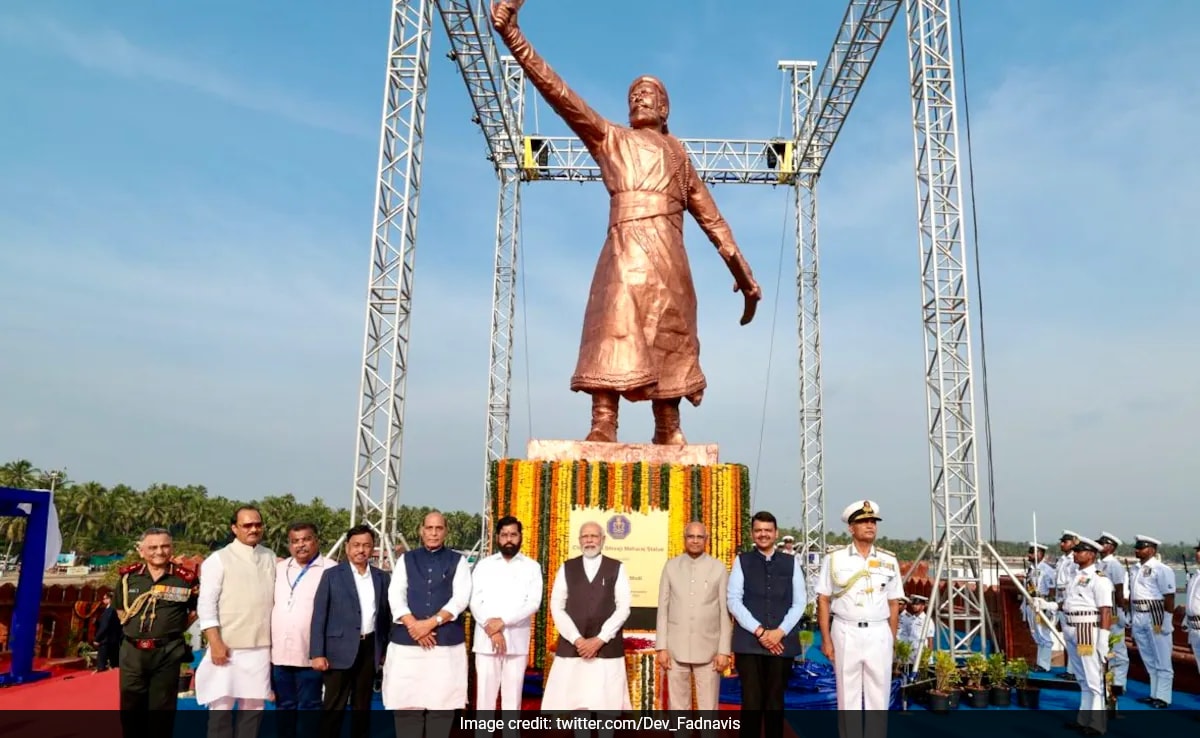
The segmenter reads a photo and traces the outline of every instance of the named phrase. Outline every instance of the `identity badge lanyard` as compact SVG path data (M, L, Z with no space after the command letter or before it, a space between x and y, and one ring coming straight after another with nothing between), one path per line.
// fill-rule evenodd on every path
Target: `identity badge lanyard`
M299 574L294 581L290 583L290 589L288 603L288 608L290 610L294 601L294 593L297 586L307 572L313 565L316 560L315 558L304 566Z

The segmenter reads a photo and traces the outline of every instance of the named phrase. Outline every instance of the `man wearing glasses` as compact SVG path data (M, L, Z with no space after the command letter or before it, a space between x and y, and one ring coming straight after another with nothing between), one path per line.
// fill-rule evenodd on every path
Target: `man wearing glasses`
M696 710L713 711L718 708L721 674L732 665L731 622L728 612L727 597L728 573L725 564L707 553L708 536L705 526L698 521L686 525L684 552L666 563L660 578L656 633L658 666L667 672L669 710L691 711L694 679Z
M240 738L255 738L265 704L271 692L271 620L276 574L276 555L260 544L264 532L261 514L254 506L241 506L233 515L230 526L236 540L206 558L201 567L198 615L208 647L195 676L196 701L213 711L207 724L210 738L234 735L232 710L236 707L240 712L236 734Z

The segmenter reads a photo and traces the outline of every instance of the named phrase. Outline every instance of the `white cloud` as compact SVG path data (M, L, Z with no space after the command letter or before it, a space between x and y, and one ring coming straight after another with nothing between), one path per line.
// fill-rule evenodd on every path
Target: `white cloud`
M111 28L76 29L54 18L0 18L0 37L29 48L62 56L87 69L133 80L147 80L191 89L243 109L275 115L306 126L356 137L375 139L378 133L352 116L289 90L236 78L232 73L219 70L212 60L187 59L144 45Z

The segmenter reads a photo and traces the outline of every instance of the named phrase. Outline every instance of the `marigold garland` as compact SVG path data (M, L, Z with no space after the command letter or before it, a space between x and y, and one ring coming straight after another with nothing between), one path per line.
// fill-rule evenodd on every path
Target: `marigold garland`
M745 464L696 465L582 461L537 461L502 459L491 464L489 485L493 520L510 514L523 522L525 553L541 563L546 581L543 604L535 617L530 653L530 666L543 671L559 637L548 608L553 578L570 551L574 531L569 530L570 510L594 506L616 512L668 511L669 528L666 554L671 558L684 552L684 526L693 520L704 522L710 533L709 552L730 567L740 547L743 532L749 529L749 472ZM627 661L635 708L643 702L649 710L660 699L654 686L657 678L652 651L648 656L631 653Z

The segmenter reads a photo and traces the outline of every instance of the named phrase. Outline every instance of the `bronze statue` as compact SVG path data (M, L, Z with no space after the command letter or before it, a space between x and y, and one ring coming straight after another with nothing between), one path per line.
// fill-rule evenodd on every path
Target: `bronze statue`
M592 419L587 441L617 442L618 398L634 401L651 400L655 422L654 444L686 444L678 419L681 398L698 407L707 384L699 364L695 290L683 241L683 211L690 212L727 264L745 301L741 325L751 322L762 293L708 189L698 175L680 141L668 133L669 99L662 81L647 75L634 80L628 94L630 128L606 120L583 101L532 48L516 23L522 0L494 3L491 8L492 25L541 95L582 141L598 165L611 202L608 233L594 273L584 319L579 356L570 389L592 395Z

